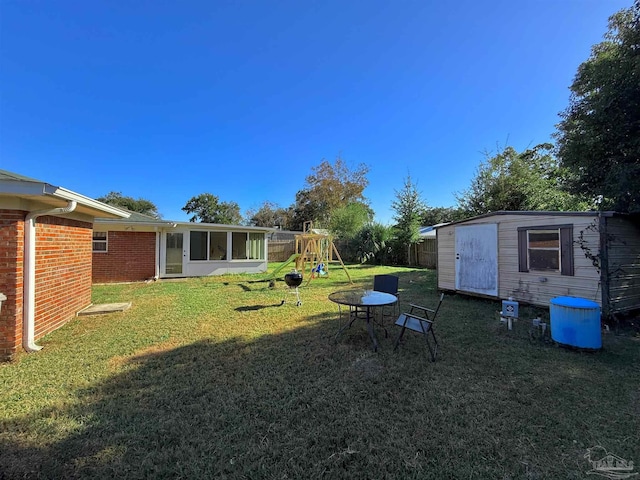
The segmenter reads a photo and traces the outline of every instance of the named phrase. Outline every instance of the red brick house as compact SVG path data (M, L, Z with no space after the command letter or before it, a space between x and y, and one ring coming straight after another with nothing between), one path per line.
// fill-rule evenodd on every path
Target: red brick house
M131 216L124 221L102 219L94 224L93 241L93 260L92 279L94 283L129 282L141 281L153 278L159 278L157 252L160 233L163 227L171 228L173 223L158 219L135 212L129 212Z
M166 221L129 211L130 215L127 219L96 219L93 236L93 283L141 281L153 278L192 277L238 273L259 273L267 271L267 233L272 232L271 228L231 225Z
M41 348L35 344L35 340L56 329L72 319L78 311L91 304L92 244L93 223L96 217L115 218L127 218L129 213L60 187L5 171L0 170L0 294L6 297L0 306L0 360L11 359L22 345L27 352L35 351Z

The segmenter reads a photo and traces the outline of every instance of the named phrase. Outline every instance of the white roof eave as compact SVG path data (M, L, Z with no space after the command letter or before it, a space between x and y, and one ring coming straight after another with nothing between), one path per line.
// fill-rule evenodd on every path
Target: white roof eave
M262 232L268 232L279 231L271 227L261 227L251 226L237 225L223 224L209 223L187 222L173 222L175 226L184 228L185 227L197 228L199 226L203 228L220 229L228 230L231 228L237 230L251 231Z
M54 186L48 183L29 181L23 181L5 180L0 182L0 193L14 195L20 197L51 197L65 201L74 201L93 212L92 214L97 217L101 214L105 214L106 217L127 218L131 215L125 211L74 192L61 187Z
M223 230L248 231L268 233L271 232L278 232L279 230L269 227L261 227L237 225L208 223L188 222L180 222L168 220L149 221L147 222L112 219L101 219L97 218L95 223L106 226L112 225L141 226L147 226L167 228L176 228L196 230Z
M69 201L75 201L78 203L90 208L101 211L110 215L125 219L129 217L130 213L118 208L90 198L63 188L61 187L52 187L56 190L50 195Z

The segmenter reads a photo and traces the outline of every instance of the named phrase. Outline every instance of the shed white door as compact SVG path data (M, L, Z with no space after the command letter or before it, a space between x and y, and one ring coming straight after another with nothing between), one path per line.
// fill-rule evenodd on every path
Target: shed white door
M497 224L481 224L455 227L455 243L456 273L455 282L456 290L473 293L477 293L497 297L498 293Z

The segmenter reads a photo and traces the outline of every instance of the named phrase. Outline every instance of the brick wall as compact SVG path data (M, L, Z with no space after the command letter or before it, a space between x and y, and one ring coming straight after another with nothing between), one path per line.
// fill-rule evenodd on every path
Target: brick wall
M93 252L93 270L92 277L94 283L103 283L147 280L155 275L156 232L142 232L108 231L107 252Z
M36 224L36 274L35 297L35 339L39 338L61 326L74 317L77 312L91 303L91 252L92 224L62 217L44 216L38 218ZM0 291L9 298L2 305L0 312L0 359L5 360L10 359L22 343L23 295L24 218L28 212L11 210L0 210Z
M0 210L0 290L7 298L0 307L0 360L10 359L22 342L23 265L24 241L24 219L27 212L12 210Z
M92 241L92 224L73 220L62 217L44 216L37 219L36 257L35 324L35 338L38 338L56 329L74 317L77 312L91 303Z

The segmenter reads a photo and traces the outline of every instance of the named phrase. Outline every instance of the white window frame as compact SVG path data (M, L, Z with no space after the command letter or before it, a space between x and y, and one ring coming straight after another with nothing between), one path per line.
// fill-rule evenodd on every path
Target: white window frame
M527 232L527 263L530 270L539 271L546 271L559 272L561 271L562 261L561 236L560 229L529 229ZM557 268L535 268L531 266L531 251L553 251L557 252ZM532 247L530 239L531 234L548 234L554 232L557 236L557 247Z
M231 232L232 254L231 261L266 261L266 239L263 232L248 232L237 231ZM243 243L244 241L244 258L233 258L233 236L244 236ZM254 258L252 254L252 242L258 242L258 246L261 246L258 258ZM260 235L262 236L261 240L254 237Z
M189 262L205 262L209 261L209 231L205 230L189 230ZM193 254L192 248L192 240L194 236L193 233L201 234L205 234L205 246L206 258L202 258L196 259L192 258Z
M92 253L108 253L108 232L93 231L92 238ZM104 250L97 250L96 247L97 244L104 245ZM97 236L98 235L101 237L97 238ZM104 238L101 236L104 235Z
M525 226L517 228L518 248L518 272L524 272L535 271L539 272L558 273L563 276L575 276L574 261L574 253L573 248L574 244L573 237L573 224L562 224L560 225L551 225ZM543 269L545 270L531 268L529 250L529 231L534 232L544 232L555 231L559 232L560 245L559 248L559 269Z

